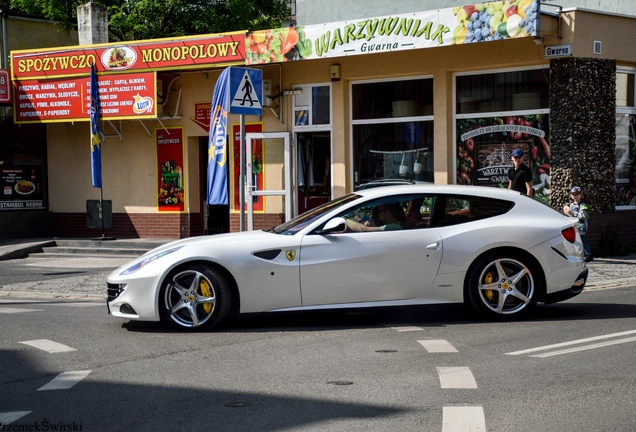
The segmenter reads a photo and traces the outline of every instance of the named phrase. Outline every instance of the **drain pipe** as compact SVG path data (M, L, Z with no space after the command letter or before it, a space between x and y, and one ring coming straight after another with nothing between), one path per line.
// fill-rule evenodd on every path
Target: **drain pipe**
M8 62L7 48L6 25L6 17L7 13L4 9L0 9L1 20L2 32L2 58L1 67L6 69Z

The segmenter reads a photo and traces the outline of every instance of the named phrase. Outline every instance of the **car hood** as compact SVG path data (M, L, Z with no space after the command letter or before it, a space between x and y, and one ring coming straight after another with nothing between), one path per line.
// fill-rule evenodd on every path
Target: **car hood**
M183 239L170 242L149 251L139 257L124 264L111 273L116 275L144 261L151 261L159 254L178 248L179 250L175 251L175 255L190 256L195 255L199 256L206 255L214 250L215 252L250 248L258 251L260 245L270 245L274 240L290 236L283 236L264 231L248 231L234 233L218 234L210 236L202 236Z
M260 230L258 231L250 231L230 233L193 237L182 239L170 242L149 251L139 258L143 258L171 249L178 247L199 245L200 244L204 244L207 246L219 246L228 243L237 244L237 242L256 242L267 239L271 239L278 234Z

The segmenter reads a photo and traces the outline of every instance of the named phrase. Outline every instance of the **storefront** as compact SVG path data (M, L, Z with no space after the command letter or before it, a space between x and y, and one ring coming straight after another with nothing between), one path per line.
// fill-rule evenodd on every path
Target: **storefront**
M230 35L227 54L235 47L236 58L212 57L209 46L215 42L192 37L176 41L141 41L122 46L75 47L76 53L92 53L103 63L103 53L119 48L139 52L134 70L121 63L116 70L100 69L100 80L112 80L107 96L119 95L115 81L146 78L146 90L156 85L157 94L138 94L152 99L157 111L138 114L103 116L103 198L112 201L113 222L106 234L122 237L183 237L239 229L237 129L239 116L229 115L228 135L232 137L228 155L230 202L227 208L207 205L205 193L210 103L219 72L230 64L262 69L265 91L262 117L246 116L248 132L285 134L291 144L289 162L284 162L285 140L279 137L253 141L249 176L255 190L289 190L289 195L252 195L255 229L266 228L354 189L363 182L383 178L406 178L426 182L506 187L511 150L521 148L534 175L535 198L556 207L567 198L567 189L573 181L587 190L599 210L598 222L620 226L636 209L636 173L634 140L636 49L619 35L636 30L636 19L577 10L538 13L540 2L525 0L522 6L511 1L500 2L505 11L477 5L366 20ZM95 233L86 227L86 201L99 198L99 190L91 187L88 117L77 115L53 122L36 115L35 122L47 122L47 189L43 197L54 216L56 236L91 236ZM588 101L568 105L573 112L570 127L555 112L559 85L570 81L563 73L583 59L581 71L598 68L597 84ZM16 63L22 58L51 56L49 51L12 52L14 87L50 83L51 72L30 75ZM577 123L576 110L584 107L610 115L616 122L586 125ZM62 81L87 80L86 68L60 73ZM566 143L574 136L582 150L572 160ZM593 169L595 153L612 169ZM612 135L610 156L603 140ZM607 104L607 94L616 95L616 104ZM600 241L600 233L589 235L592 243ZM636 238L636 233L626 228L626 238ZM572 70L571 77L586 75ZM506 19L497 22L513 6Z

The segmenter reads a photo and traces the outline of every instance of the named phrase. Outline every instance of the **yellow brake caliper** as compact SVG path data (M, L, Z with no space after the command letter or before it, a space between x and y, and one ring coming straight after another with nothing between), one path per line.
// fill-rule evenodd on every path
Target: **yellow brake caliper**
M206 297L210 297L212 294L210 285L208 284L206 280L202 280L199 286L200 288L201 294ZM210 303L204 303L203 307L206 313L210 313L213 305Z
M493 281L493 277L492 272L488 272L485 276L484 279L484 283L487 284L491 284ZM485 290L484 293L486 297L489 301L492 301L494 297L494 291L492 290Z

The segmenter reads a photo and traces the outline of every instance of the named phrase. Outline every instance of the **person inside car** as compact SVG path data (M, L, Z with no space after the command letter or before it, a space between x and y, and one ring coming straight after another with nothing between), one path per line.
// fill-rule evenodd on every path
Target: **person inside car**
M390 205L378 205L373 209L371 218L373 219L374 225L367 222L360 223L352 219L347 219L346 222L347 228L352 231L358 232L379 231L401 230L404 229L405 217L403 209L397 204Z

